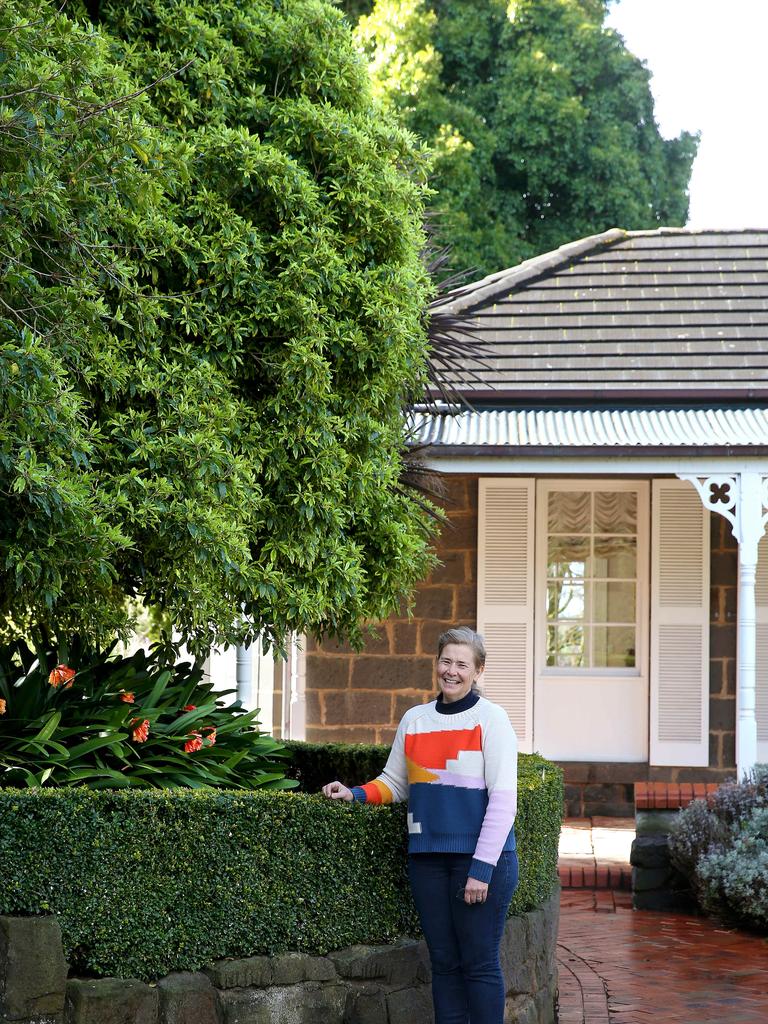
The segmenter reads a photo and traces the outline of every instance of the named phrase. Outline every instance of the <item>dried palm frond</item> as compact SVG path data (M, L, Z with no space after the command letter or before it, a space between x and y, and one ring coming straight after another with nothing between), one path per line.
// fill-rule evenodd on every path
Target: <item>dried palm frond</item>
M458 412L464 408L472 408L466 393L470 382L486 383L480 372L487 368L488 349L478 339L479 325L473 317L452 311L451 304L462 292L465 286L477 273L475 268L456 271L451 269L452 247L435 244L436 217L428 217L425 226L427 241L422 256L426 268L435 285L436 296L423 314L430 341L427 363L428 387L420 402L436 412Z

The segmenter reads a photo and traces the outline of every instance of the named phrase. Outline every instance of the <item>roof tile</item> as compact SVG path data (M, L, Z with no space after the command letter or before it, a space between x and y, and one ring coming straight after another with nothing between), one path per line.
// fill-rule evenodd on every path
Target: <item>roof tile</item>
M556 385L558 389L582 389L588 372L591 386L607 392L652 384L654 390L685 390L686 386L713 390L768 388L768 230L708 232L663 229L645 232L612 231L580 241L458 290L439 303L474 319L479 343L487 346L488 356L482 363L467 364L483 379L468 386L469 391L487 388L518 394Z

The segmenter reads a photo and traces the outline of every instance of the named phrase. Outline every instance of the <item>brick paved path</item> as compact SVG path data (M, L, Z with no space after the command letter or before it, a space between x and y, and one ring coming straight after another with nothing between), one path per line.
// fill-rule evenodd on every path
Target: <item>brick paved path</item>
M560 985L560 1024L766 1024L768 1020L768 939L720 928L705 918L629 910L630 893L580 889L562 892L558 950Z

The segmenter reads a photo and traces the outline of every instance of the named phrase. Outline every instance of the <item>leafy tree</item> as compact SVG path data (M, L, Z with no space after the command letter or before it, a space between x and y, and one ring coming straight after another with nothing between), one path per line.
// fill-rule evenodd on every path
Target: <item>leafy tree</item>
M607 5L603 0L433 0L376 0L371 13L360 18L356 35L370 62L377 96L411 129L427 140L436 153L434 207L440 211L443 237L454 246L459 261L489 273L574 239L615 226L637 229L685 223L688 206L687 187L697 142L688 132L671 141L662 139L655 121L647 68L626 49L621 36L603 26Z
M400 485L403 404L423 386L426 334L422 318L430 289L419 258L426 160L411 137L378 112L343 16L323 0L300 0L282 7L265 0L224 0L216 5L153 1L102 4L95 28L76 5L63 14L48 3L10 0L0 10L3 89L0 110L0 257L4 267L0 312L0 493L0 637L13 638L38 627L100 641L125 625L125 596L139 595L166 610L192 651L266 631L279 641L288 629L358 636L361 620L386 616L430 566L428 515Z

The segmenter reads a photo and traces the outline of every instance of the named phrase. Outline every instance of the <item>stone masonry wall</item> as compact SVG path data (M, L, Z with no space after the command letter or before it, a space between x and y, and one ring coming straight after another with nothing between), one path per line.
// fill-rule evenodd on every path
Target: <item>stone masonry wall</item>
M0 917L0 1020L22 1024L433 1024L429 959L423 942L404 938L392 945L355 946L320 957L297 953L222 960L201 971L173 973L151 985L135 979L68 978L56 917ZM500 953L507 991L505 1021L509 1024L554 1024L557 987L556 946L560 895L557 890L544 905L529 913L508 919Z
M433 669L438 637L445 629L457 624L476 625L476 582L478 494L477 477L451 476L445 478L447 492L445 506L449 523L442 531L435 550L442 563L417 590L413 617L409 619L405 611L378 626L379 638L370 640L360 654L329 641L320 646L308 642L306 660L306 740L390 743L403 712L415 704L428 701L434 697Z
M433 661L439 633L454 623L476 626L478 484L476 476L447 477L448 497L446 508L450 524L443 530L436 549L443 564L418 589L413 619L403 615L391 618L379 627L379 639L369 642L362 654L355 654L348 648L327 643L307 648L307 739L314 741L390 742L403 711L414 704L433 697ZM567 815L576 817L597 815L630 816L634 813L633 784L637 781L721 781L735 774L736 607L737 587L737 545L727 520L712 512L710 568L710 749L709 768L651 767L647 764L604 762L560 762L565 774Z

